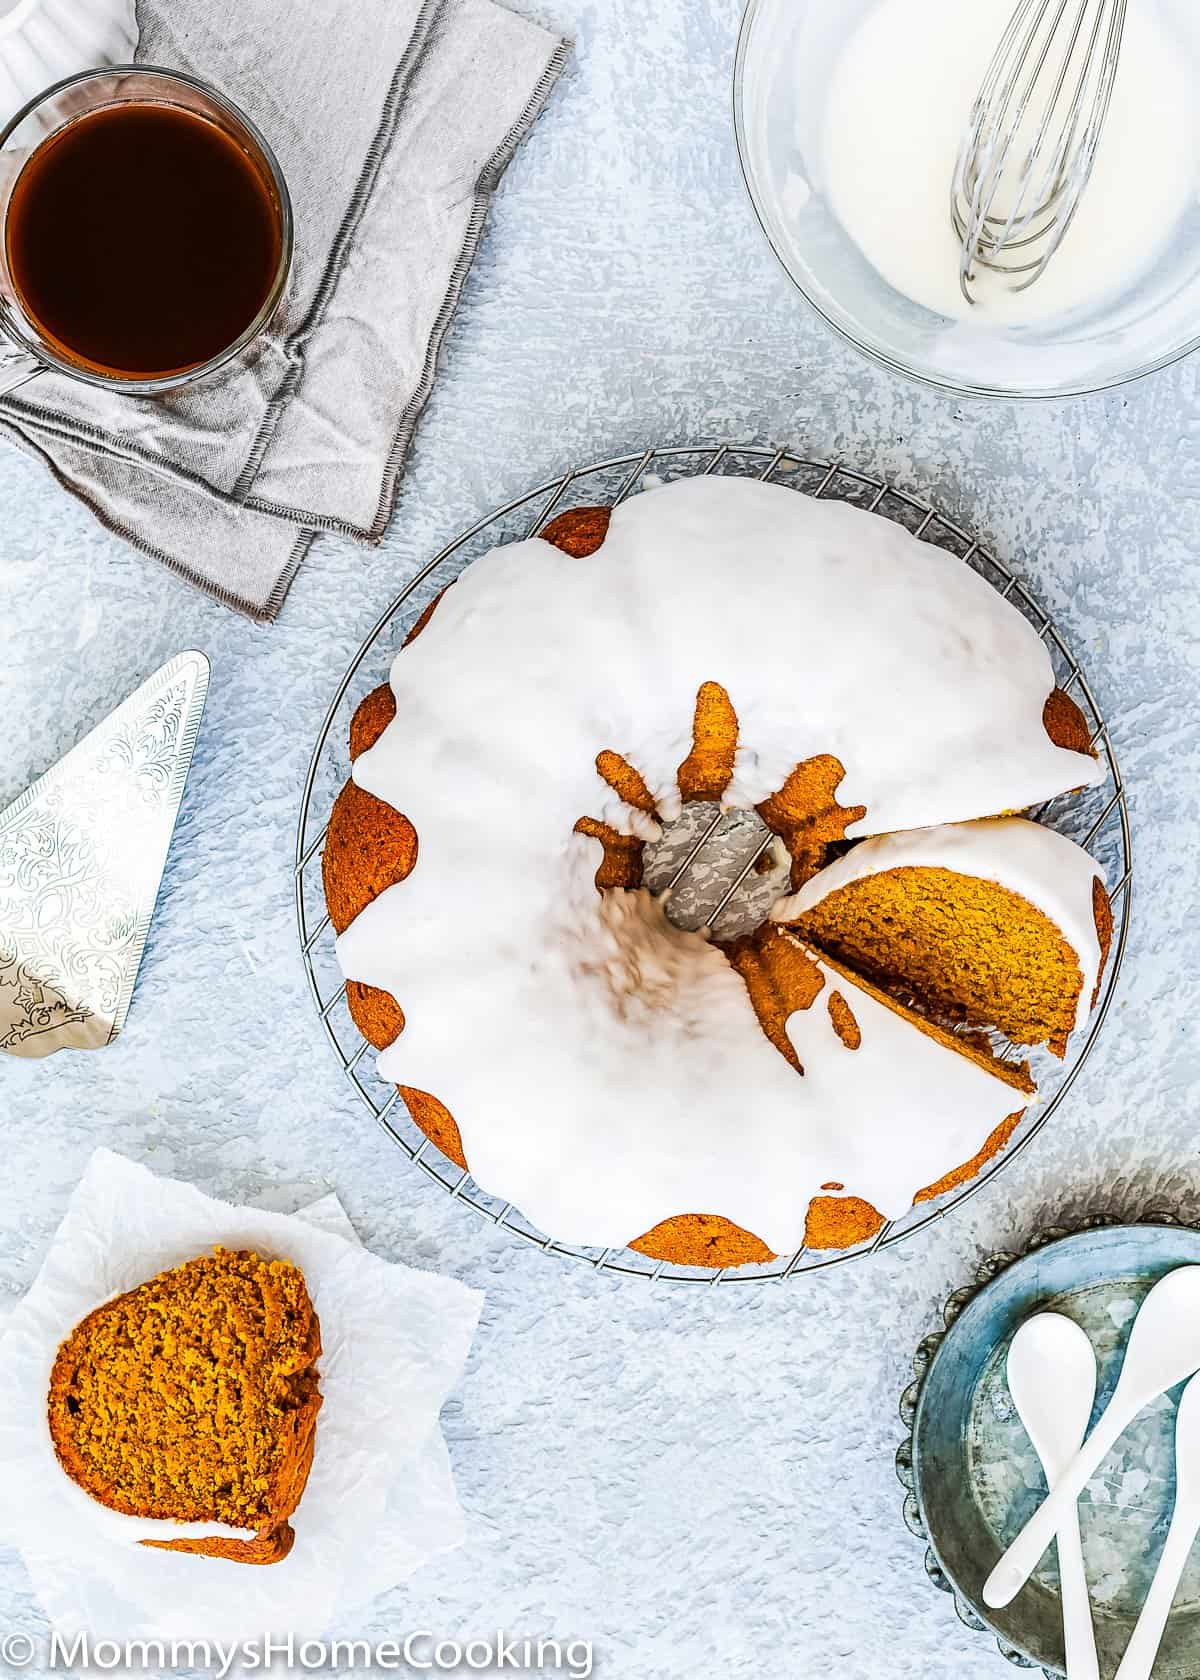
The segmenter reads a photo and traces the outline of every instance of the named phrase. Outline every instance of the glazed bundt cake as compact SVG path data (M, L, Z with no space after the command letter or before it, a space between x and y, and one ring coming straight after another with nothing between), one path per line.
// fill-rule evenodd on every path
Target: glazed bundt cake
M336 799L326 842L323 877L352 1015L421 1128L445 1154L560 1239L701 1266L752 1264L799 1247L845 1247L875 1235L885 1220L973 1175L1009 1138L1034 1089L1027 1067L998 1059L985 1039L951 1027L1034 1024L1024 1043L1059 1042L1065 1012L1085 1011L1101 968L1070 942L1078 929L1031 899L1044 951L1057 931L1061 961L1051 979L1023 995L1019 970L998 969L1025 1015L968 962L942 992L925 984L953 896L924 859L909 863L937 905L869 964L859 948L882 895L855 918L835 870L881 836L1012 812L1099 779L1082 713L1054 684L1047 652L1029 625L967 566L873 515L750 481L710 478L660 488L608 509L573 509L532 541L492 552L422 615L385 686L364 699L350 728L354 778ZM755 809L790 853L793 895L822 877L835 886L727 948L674 927L642 883L643 849L689 800ZM828 899L855 935L821 940L812 921Z

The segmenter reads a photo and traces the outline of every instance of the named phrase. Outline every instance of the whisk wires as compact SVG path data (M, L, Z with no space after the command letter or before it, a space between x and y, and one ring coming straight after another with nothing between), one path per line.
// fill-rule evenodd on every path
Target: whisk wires
M960 284L969 303L981 268L1006 276L1018 293L1036 284L1059 248L1075 216L1092 173L1115 82L1128 0L1018 0L974 102L956 167L951 196L952 221L961 245Z

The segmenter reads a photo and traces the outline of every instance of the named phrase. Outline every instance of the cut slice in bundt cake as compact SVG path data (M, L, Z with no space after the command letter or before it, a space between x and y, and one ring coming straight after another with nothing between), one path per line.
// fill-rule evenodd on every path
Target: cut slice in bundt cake
M1086 1019L1097 995L1112 936L1112 915L1100 865L1072 840L1035 822L1015 817L970 822L877 837L861 843L774 907L773 918L895 995L914 998L944 1019L997 1030L1019 1044L1043 1044L1062 1057L1070 1033Z
M218 1248L213 1256L193 1259L100 1306L80 1323L60 1348L52 1370L48 1406L50 1434L61 1466L75 1482L102 1505L134 1518L217 1525L249 1532L243 1537L224 1535L141 1540L143 1545L255 1564L277 1563L291 1550L294 1536L289 1520L300 1501L312 1463L320 1399L316 1361L321 1351L319 1324L300 1271L288 1262Z

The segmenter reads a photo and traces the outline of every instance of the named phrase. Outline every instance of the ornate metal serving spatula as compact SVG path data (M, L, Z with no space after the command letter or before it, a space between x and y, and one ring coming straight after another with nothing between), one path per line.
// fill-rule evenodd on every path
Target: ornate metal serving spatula
M65 1048L94 1049L110 1043L124 1026L201 720L209 677L209 662L201 652L185 652L162 667L0 815L0 1051L35 1059Z

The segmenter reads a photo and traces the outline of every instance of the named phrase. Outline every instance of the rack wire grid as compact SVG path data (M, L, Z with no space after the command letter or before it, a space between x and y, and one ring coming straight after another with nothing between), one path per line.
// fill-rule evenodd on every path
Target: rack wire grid
M386 1133L427 1176L480 1216L528 1244L621 1278L711 1286L783 1281L886 1249L939 1220L986 1185L1028 1145L1050 1118L1079 1075L1109 1014L1128 936L1131 901L1131 838L1125 792L1110 732L1082 669L1052 619L1017 575L929 501L840 462L814 461L790 450L738 445L657 447L569 470L481 519L427 563L385 610L342 676L320 730L302 796L295 855L295 901L301 951L318 1017L346 1078ZM742 476L785 485L817 497L836 497L888 518L971 565L1028 619L1048 648L1058 684L1080 704L1108 777L1099 787L1048 802L1030 814L1076 839L1102 863L1109 886L1116 925L1102 992L1085 1032L1076 1034L1064 1063L1035 1054L1041 1102L1027 1111L1011 1141L974 1179L934 1202L919 1204L858 1247L831 1252L802 1249L764 1265L713 1270L657 1261L629 1250L597 1250L565 1244L536 1230L513 1204L492 1196L438 1150L412 1122L397 1090L374 1075L373 1054L350 1019L321 884L322 847L332 802L349 775L348 730L354 707L370 688L386 680L392 659L421 612L476 556L497 545L535 535L553 515L578 506L615 505L648 484L699 474ZM737 913L739 896L751 890L771 837L760 831L743 840L732 871L709 887L708 922ZM661 884L675 889L715 849L720 852L727 829L718 810L711 806L674 856Z

